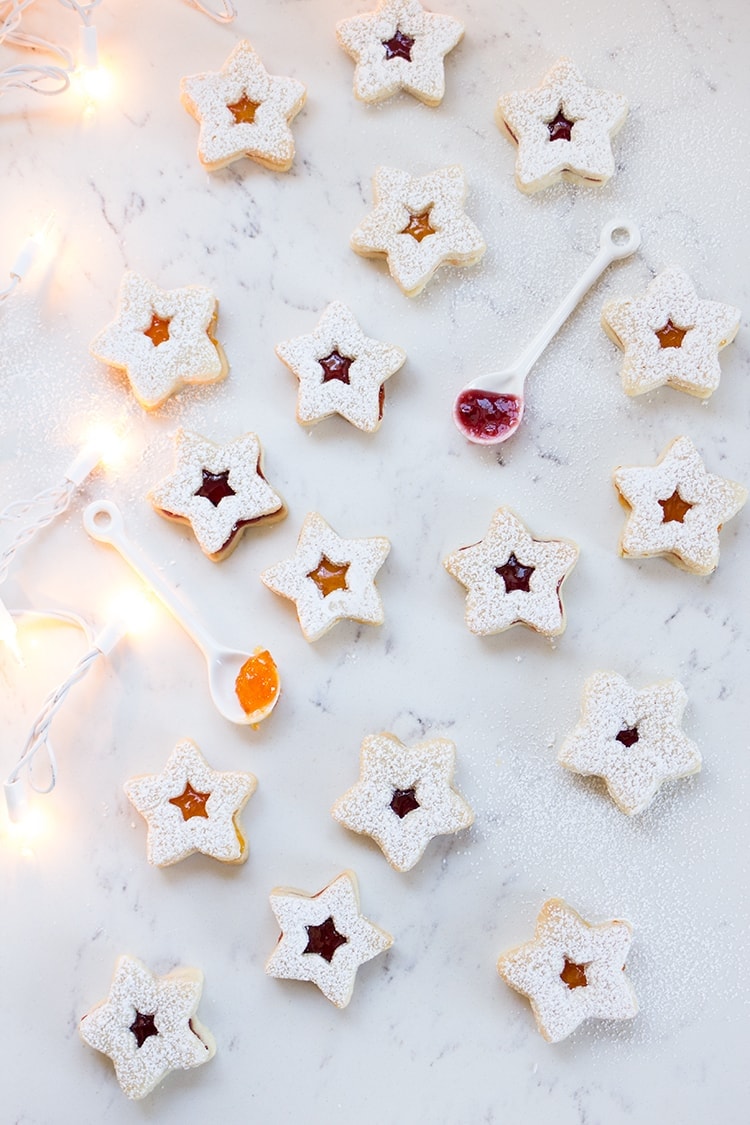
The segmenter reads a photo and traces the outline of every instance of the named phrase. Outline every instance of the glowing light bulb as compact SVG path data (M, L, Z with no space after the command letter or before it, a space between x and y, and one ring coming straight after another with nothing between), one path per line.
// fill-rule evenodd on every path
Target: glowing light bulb
M114 598L110 606L109 619L121 623L127 635L140 635L147 631L153 624L155 617L155 610L153 601L144 591L139 589L129 588L122 591Z
M11 651L18 663L22 663L22 657L18 643L17 628L16 622L0 598L0 643L6 645Z
M94 107L110 95L113 85L112 73L99 61L98 44L96 28L91 25L83 25L81 29L81 61L77 71L78 80L88 108Z
M87 431L86 446L98 454L98 462L107 469L116 469L122 465L126 448L126 442L123 436L114 428L104 423L96 423Z

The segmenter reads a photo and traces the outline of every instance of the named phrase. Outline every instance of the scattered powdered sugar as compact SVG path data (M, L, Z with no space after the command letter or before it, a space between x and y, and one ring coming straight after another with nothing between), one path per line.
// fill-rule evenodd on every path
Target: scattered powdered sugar
M502 955L498 961L498 973L509 985L529 997L540 1031L548 1041L557 1042L566 1037L586 1019L630 1019L636 1015L639 1006L624 970L632 938L632 929L629 923L619 920L591 925L560 899L551 899L544 904L539 915L534 940ZM576 985L570 985L561 977L568 961L578 970Z
M351 246L359 254L369 257L386 256L392 277L407 296L419 294L442 263L463 266L475 264L484 254L486 247L481 233L464 212L466 185L463 169L457 165L445 167L421 178L414 178L400 169L379 167L373 177L374 209L362 221L351 236ZM419 238L405 231L411 221L422 216L426 218L431 231Z
M662 555L693 573L705 575L713 571L719 562L719 531L723 524L738 512L747 499L747 490L738 483L707 473L704 463L692 441L685 435L673 440L653 467L618 468L614 474L614 484L631 509L620 539L620 554L631 557L647 557ZM672 515L662 504L676 496L680 504L678 515Z
M200 123L198 154L202 164L210 170L215 170L246 156L275 171L287 171L294 159L294 139L288 124L303 107L307 91L302 83L292 78L269 75L249 41L243 39L236 46L218 73L210 72L183 78L181 82L181 97L186 108ZM250 119L238 121L230 107L239 105L244 98Z
M445 89L444 56L455 47L462 37L464 29L460 20L426 11L418 0L379 0L376 11L340 21L335 29L339 43L356 61L354 89L356 98L369 103L381 102L402 89L431 106L439 105Z
M266 965L266 972L273 977L313 982L339 1008L345 1007L351 998L358 967L392 946L392 936L362 916L360 912L357 880L353 871L344 871L320 892L313 896L288 888L276 888L270 894L270 903L281 930L279 942ZM304 952L312 939L307 927L321 927L332 924L335 928L337 945L329 959L318 952Z
M136 958L124 955L118 961L108 997L80 1020L79 1031L84 1041L113 1059L119 1084L128 1097L136 1099L146 1096L170 1070L195 1068L208 1060L216 1053L212 1035L194 1017L202 993L203 973L195 968L179 968L162 977L155 976ZM150 1027L140 1044L133 1027L139 1016L149 1017Z
M474 819L472 810L452 785L455 763L455 744L447 739L437 737L408 748L394 735L386 732L364 738L361 750L361 779L337 801L332 810L333 818L353 831L373 836L392 866L402 872L410 870L422 856L429 841L438 835L455 833L470 826ZM392 805L399 794L408 794L407 812L399 814Z
M275 349L278 356L298 378L297 420L304 425L313 424L336 412L364 432L374 432L380 426L384 394L383 383L403 365L407 355L402 349L370 338L363 333L350 309L341 302L333 302L326 307L313 333L279 343ZM324 378L324 370L320 362L335 353L351 361L346 372L347 382L338 377Z
M699 299L692 281L681 268L673 266L660 273L642 293L632 298L607 302L602 310L602 324L608 334L624 352L621 374L623 387L628 395L640 395L665 384L700 398L708 398L719 385L721 373L718 352L733 340L739 328L741 314L738 308L718 302ZM659 334L663 329L672 330L672 342L663 344Z
M307 641L316 641L339 620L347 618L368 624L382 624L384 619L382 603L373 581L390 550L390 541L384 537L357 539L342 539L318 513L309 513L303 523L295 553L292 557L265 570L261 575L262 581L274 592L295 602L300 625ZM342 587L324 594L311 576L325 560L338 568L345 568Z
M611 796L624 813L631 815L642 812L651 802L663 781L679 779L698 772L701 767L701 756L697 746L681 731L681 721L688 697L678 681L668 681L637 691L619 674L608 672L593 674L585 684L581 722L564 742L557 757L560 763L576 773L604 777Z
M557 636L565 630L565 615L560 593L562 584L578 558L578 546L567 540L539 540L532 537L524 525L509 509L501 508L494 513L487 534L479 543L457 550L444 560L444 567L467 589L466 606L466 621L470 630L479 635L497 634L517 623L525 624L545 636ZM497 570L510 564L518 566L524 580L514 589Z
M175 863L197 851L224 862L239 863L246 861L248 851L246 840L240 830L238 819L244 806L257 787L257 779L249 772L219 772L210 767L194 743L185 739L175 747L161 774L131 778L124 786L127 797L146 821L148 827L147 852L149 864L165 866ZM188 786L201 800L200 807L186 816L174 801L189 791Z
M213 293L204 286L191 286L164 291L143 276L128 270L122 278L116 318L91 342L90 351L95 357L112 366L125 371L135 395L145 409L154 409L186 385L218 382L225 377L228 369L222 349L210 336L217 314L217 302ZM156 345L147 333L154 317L167 322L168 338Z
M269 485L262 474L260 442L256 434L250 433L224 445L220 446L197 434L180 429L175 436L177 460L174 472L151 490L148 497L159 514L189 523L203 551L216 562L224 558L237 543L242 532L250 525L271 522L284 518L286 510L283 500ZM223 496L215 502L207 495L199 495L206 482L206 474L224 479Z
M521 191L536 192L564 178L582 180L590 184L605 184L614 173L615 167L610 140L625 122L628 106L624 96L588 86L571 60L563 58L557 61L538 88L504 95L499 100L496 113L497 124L518 146L515 172L517 185ZM553 139L550 127L560 113L564 119L566 135Z

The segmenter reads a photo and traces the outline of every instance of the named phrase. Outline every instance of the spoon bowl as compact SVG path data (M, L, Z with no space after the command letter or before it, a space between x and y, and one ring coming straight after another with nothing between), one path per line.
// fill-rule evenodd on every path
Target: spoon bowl
M454 422L461 433L472 443L490 445L505 441L517 430L523 417L525 405L524 386L528 373L551 340L607 266L632 254L640 244L641 238L639 228L631 221L615 219L605 224L600 233L600 248L595 258L531 342L511 366L482 376L480 380L469 383L458 393L453 408Z
M122 514L114 502L98 501L87 506L83 515L84 526L90 538L113 546L141 579L157 596L202 651L207 663L210 693L217 710L231 722L244 725L256 725L268 716L276 705L280 692L278 671L271 655L267 650L257 649L250 653L226 648L218 643L192 611L181 601L153 564L143 556L126 535Z

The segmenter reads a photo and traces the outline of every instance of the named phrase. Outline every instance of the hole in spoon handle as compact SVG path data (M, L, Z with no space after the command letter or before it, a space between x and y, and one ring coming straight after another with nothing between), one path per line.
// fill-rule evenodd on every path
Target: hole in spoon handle
M618 260L629 256L637 250L641 242L641 233L636 223L631 220L620 218L611 220L602 229L600 236L600 245L602 250L607 252L610 261Z
M121 537L124 531L124 522L119 508L112 501L95 501L86 508L83 515L84 527L90 537L97 541L112 544Z

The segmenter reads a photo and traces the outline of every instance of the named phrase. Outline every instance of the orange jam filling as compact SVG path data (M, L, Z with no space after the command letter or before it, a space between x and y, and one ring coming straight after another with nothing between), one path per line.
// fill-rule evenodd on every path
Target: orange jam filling
M170 803L176 806L181 810L183 818L186 821L194 817L208 818L209 816L205 806L211 794L196 791L188 781L182 794L169 800Z
M227 106L234 118L236 124L247 123L254 123L256 113L260 104L253 101L244 94L237 101Z
M662 523L673 522L683 523L686 515L693 505L687 502L680 496L679 491L676 489L670 497L657 501L663 510Z
M273 704L279 692L279 677L277 667L270 653L266 650L257 650L242 666L235 681L235 693L244 712L249 715L268 710Z
M314 570L308 573L307 577L313 581L322 595L326 597L335 591L348 589L347 575L350 563L338 564L331 561L324 555Z
M154 346L156 347L170 339L169 325L171 318L162 318L153 313L151 323L148 328L143 333L150 338Z
M665 325L661 328L655 331L655 333L662 349L673 348L680 348L685 336L689 329L676 326L669 318Z
M417 242L421 242L425 238L436 233L436 231L430 223L430 218L431 208L419 214L410 214L409 220L406 226L400 233L411 235Z
M588 983L586 973L586 965L572 962L566 958L560 978L566 985L571 990L581 987L586 987Z

